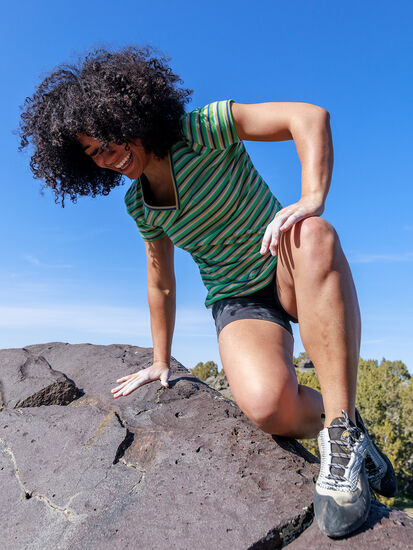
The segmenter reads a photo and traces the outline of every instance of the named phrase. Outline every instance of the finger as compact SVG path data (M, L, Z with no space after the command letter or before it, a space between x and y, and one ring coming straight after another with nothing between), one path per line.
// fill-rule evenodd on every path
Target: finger
M279 229L283 232L287 231L293 227L293 225L305 217L304 215L298 212L296 212L288 218Z
M119 391L119 390L123 388L124 384L120 385L112 389L111 390L112 393L115 393Z
M117 394L121 394L123 392L127 385L128 384L124 383L113 390L112 391L115 395Z
M288 217L288 214L285 214L277 220L274 220L275 223L273 224L272 235L270 246L270 250L272 254L272 255L276 255L278 247L280 235L280 227Z
M271 243L270 248L270 252L272 256L276 256L278 251L278 243L275 244Z
M129 374L131 375L128 375L116 380L116 382L120 382L124 381L128 379L132 376L133 376L133 374Z
M280 228L288 217L291 215L291 211L283 211L280 215L280 213L277 214L272 223L273 235L274 233L274 229L277 234L278 234Z
M120 390L112 395L114 396L112 397L117 398L123 395L123 390Z
M291 212L287 206L285 209L278 211L273 220L267 227L266 231L265 231L260 252L262 254L266 253L269 249L271 242L274 240L273 235L276 234L275 242L273 246L276 248L278 241L279 228L289 216Z
M289 216L291 212L290 207L278 211L274 218L272 223L278 225L287 217Z
M277 252L278 243L279 239L279 234L280 230L278 225L274 224L273 228L271 241L270 246L270 251L272 255L275 255Z
M125 381L121 384L111 390L113 392L115 392L122 388L124 388L126 384L131 380L129 379Z
M156 378L155 378L148 375L144 376L138 376L131 380L123 389L122 395L127 395L133 391L141 386L146 384L156 379Z
M265 254L268 250L269 245L271 240L272 233L272 229L271 224L269 224L266 229L263 237L260 252L261 254Z
M122 384L118 384L120 385L115 387L117 388L113 388L111 391L117 391L118 389L123 387L126 383L127 382L122 382Z
M116 393L121 390L125 387L125 384L121 384L123 385L117 386L117 387L112 389L111 391L112 393Z
M164 387L169 388L169 382L168 384L169 376L169 371L168 371L161 374L160 379L161 383Z
M139 378L139 373L138 373L128 377L128 379L118 386L112 389L111 391L112 393L116 393L120 391L123 391L130 382Z
M121 389L119 391L116 395L119 396L125 396L132 392L132 391L137 388L132 384L128 384Z
M136 389L141 385L142 385L142 381L136 378L128 382L123 389L122 393L123 395L127 395Z
M275 221L279 230L282 227L287 223L289 219L297 213L297 209L290 209L290 210L283 212L283 213L280 217L276 217L274 221Z

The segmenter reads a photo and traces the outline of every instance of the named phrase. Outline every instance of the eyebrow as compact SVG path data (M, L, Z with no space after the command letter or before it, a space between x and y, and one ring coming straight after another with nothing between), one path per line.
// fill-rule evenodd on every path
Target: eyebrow
M83 147L82 146L83 151L86 151L90 146L91 148L91 145L87 145Z

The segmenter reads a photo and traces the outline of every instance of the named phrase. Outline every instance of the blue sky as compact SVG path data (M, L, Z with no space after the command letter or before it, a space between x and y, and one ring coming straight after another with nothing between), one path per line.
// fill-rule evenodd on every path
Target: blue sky
M410 288L413 278L413 235L411 155L412 147L412 7L410 2L258 1L237 1L198 3L181 0L117 4L103 0L61 2L21 0L3 7L1 26L2 122L0 131L2 170L0 213L1 248L0 263L0 348L51 341L86 342L101 344L118 343L151 346L146 290L145 246L133 222L126 214L123 198L128 182L104 198L81 198L76 205L57 206L50 191L40 194L40 182L31 176L28 153L17 153L19 108L43 76L60 63L70 61L95 46L154 45L171 57L171 66L194 91L188 110L222 98L240 102L287 101L315 103L330 111L336 163L324 216L335 226L351 266L359 297L363 323L362 358L403 360L413 373L413 300ZM212 313L203 306L206 293L196 266L188 254L176 249L177 319L172 354L189 369L199 361L214 360L220 364ZM252 159L283 206L297 201L300 193L300 164L293 141L278 143L246 143ZM296 327L295 355L303 350Z

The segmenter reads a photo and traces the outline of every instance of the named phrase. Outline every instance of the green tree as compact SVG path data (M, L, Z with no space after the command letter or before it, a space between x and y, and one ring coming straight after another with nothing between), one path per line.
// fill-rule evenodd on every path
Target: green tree
M193 368L189 371L195 376L201 380L205 381L208 377L213 376L217 376L218 372L218 367L216 363L212 361L208 361L204 363L200 362Z
M395 469L402 490L407 490L412 481L413 449L413 410L411 401L413 396L413 382L405 364L400 361L391 362L383 358L380 364L376 361L368 361L360 360L359 368L358 383L357 405L368 429L373 438L378 445L389 457Z
M307 353L305 352L301 352L298 357L293 357L293 360L294 364L298 364L301 360L302 361L304 362L309 361L309 357Z
M318 379L316 374L314 370L310 370L310 372L299 372L298 370L296 371L298 382L298 384L310 387L320 392L320 387ZM318 457L320 456L318 447L317 438L312 439L300 440L300 442L305 448ZM300 358L304 354L300 354Z

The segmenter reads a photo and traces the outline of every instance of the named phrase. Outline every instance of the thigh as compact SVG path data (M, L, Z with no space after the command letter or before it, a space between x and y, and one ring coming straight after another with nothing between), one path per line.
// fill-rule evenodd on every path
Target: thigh
M326 269L332 269L333 259L337 251L341 249L337 234L331 224L326 220L317 216L311 216L296 223L290 230L281 233L278 250L277 273L277 287L279 299L283 307L291 316L298 318L296 293L297 281L304 280L317 271L324 273Z
M260 406L264 409L278 406L280 399L288 399L289 392L297 392L297 380L293 363L293 338L287 330L274 322L257 319L242 319L230 323L223 328L219 335L219 349L222 362L234 399L243 411L249 416L249 411Z
M295 267L292 246L293 234L296 230L296 223L291 230L280 235L280 241L278 249L278 255L276 273L276 281L278 298L282 306L290 315L296 319L298 319L297 307L293 271Z

